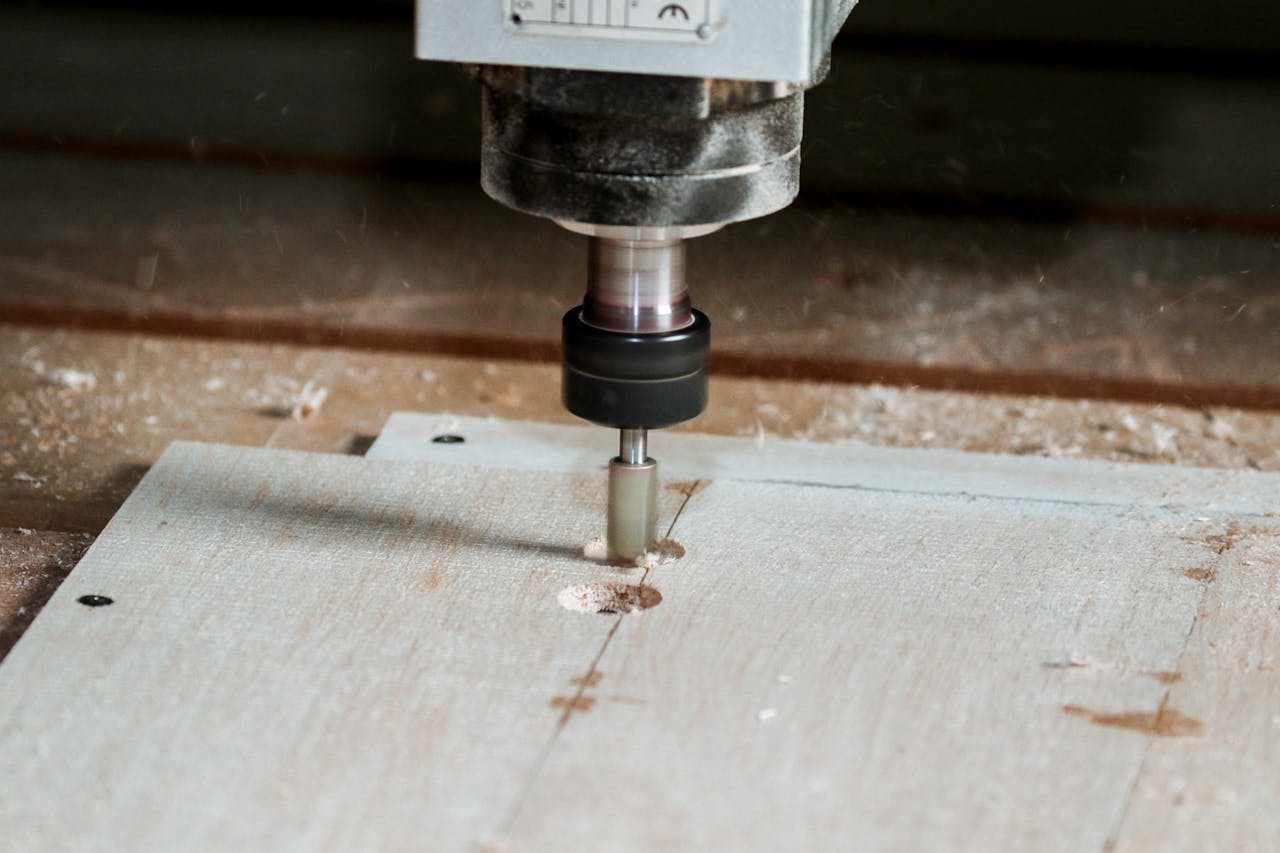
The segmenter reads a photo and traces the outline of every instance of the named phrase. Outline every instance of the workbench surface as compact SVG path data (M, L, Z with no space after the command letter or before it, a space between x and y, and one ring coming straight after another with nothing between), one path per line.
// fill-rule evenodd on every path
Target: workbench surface
M185 439L340 453L362 453L393 410L440 411L572 423L558 403L559 370L555 364L380 352L8 325L0 328L0 387L5 415L0 435L0 645L5 652L152 463L172 440ZM1187 465L1280 470L1280 415L1264 411L1183 408L1153 404L918 390L880 385L713 377L709 410L685 428L703 432L781 437L905 447L934 447ZM329 392L319 411L298 421L291 416L299 392L307 382ZM655 453L661 455L661 434L654 438Z

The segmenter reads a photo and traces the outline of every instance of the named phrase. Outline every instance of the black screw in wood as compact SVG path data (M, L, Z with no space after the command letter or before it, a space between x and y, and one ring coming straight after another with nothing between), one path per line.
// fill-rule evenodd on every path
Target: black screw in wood
M510 18L512 24L518 26L523 23L522 17L518 14L513 14Z
M94 594L89 594L78 597L77 601L83 605L91 607L98 607L107 606L113 604L113 599L106 596Z
M453 434L444 434L436 436L432 439L433 443L446 444L453 444L464 443L466 439L462 436Z

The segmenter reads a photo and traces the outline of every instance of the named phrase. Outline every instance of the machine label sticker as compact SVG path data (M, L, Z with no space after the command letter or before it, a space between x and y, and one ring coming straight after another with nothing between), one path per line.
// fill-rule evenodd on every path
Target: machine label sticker
M719 29L723 19L723 0L611 0L502 0L510 24L521 32L562 36L583 36L704 42L712 40Z

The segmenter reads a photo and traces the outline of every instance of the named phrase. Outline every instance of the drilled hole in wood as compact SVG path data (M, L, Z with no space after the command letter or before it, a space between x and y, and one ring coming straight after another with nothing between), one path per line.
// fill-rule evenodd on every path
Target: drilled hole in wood
M90 594L79 597L77 601L83 605L91 607L99 607L113 604L113 599L102 595Z
M433 443L448 444L456 444L465 442L465 438L462 436L454 434L443 434L435 436L432 440Z
M686 552L684 547L674 539L667 538L655 543L654 550L646 553L631 561L611 561L608 557L608 548L606 538L600 537L587 542L583 549L583 554L586 559L602 565L611 565L618 568L628 569L639 568L650 569L671 564L684 557Z
M560 592L557 598L562 607L577 612L608 614L631 613L650 608L660 603L663 599L658 590L649 585L603 582L569 587Z

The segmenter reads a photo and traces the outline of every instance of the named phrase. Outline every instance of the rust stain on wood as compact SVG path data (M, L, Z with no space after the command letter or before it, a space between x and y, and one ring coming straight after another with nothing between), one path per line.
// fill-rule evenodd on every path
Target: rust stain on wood
M605 675L601 670L592 670L585 675L570 680L571 684L585 688L590 688L599 685Z
M1221 532L1181 537L1182 541L1202 545L1211 549L1216 554L1221 555L1235 548L1241 540L1249 537L1274 534L1274 528L1264 525L1256 525L1244 528L1238 520L1231 520Z
M1154 679L1163 684L1172 684L1181 680L1183 676L1181 672L1175 671L1165 671L1148 671L1143 674Z
M690 497L706 488L707 481L701 480L691 480L687 481L675 481L665 484L664 488L669 491L684 495Z
M1093 724L1131 730L1159 736L1171 737L1186 736L1198 733L1202 727L1202 723L1197 719L1162 704L1155 712L1130 711L1114 713L1095 711L1078 705L1068 704L1063 706L1063 711L1068 714L1088 718Z
M1204 544L1212 548L1218 554L1222 554L1236 546L1238 537L1241 533L1238 521L1231 521L1222 533L1214 534L1204 537Z
M587 712L593 708L597 701L594 697L578 695L569 697L559 696L552 697L549 705L552 709L564 711L566 716L575 712Z
M664 538L657 543L658 564L660 565L676 561L682 558L686 555L686 550L683 545L674 539L668 538Z
M1208 583L1213 581L1215 574L1212 569L1204 567L1195 567L1185 570L1183 574L1188 578L1200 582Z

